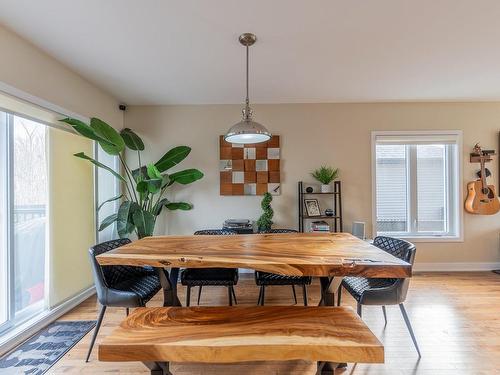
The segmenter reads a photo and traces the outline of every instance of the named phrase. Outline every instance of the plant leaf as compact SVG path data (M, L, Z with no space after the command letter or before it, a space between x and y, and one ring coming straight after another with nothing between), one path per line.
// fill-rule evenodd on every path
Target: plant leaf
M170 185L174 182L176 182L184 185L189 184L197 180L201 179L204 175L202 172L196 169L187 169L172 174L168 177L170 177L170 181L169 185Z
M132 171L132 175L134 179L134 180L138 182L140 180L137 178L141 177L142 178L147 175L147 167L145 166L141 166L143 167L135 169Z
M90 126L79 120L72 118L65 118L58 121L63 122L73 127L74 130L81 135L92 140L98 140L99 138L97 134L95 132Z
M153 213L156 216L158 216L161 212L165 204L169 203L169 200L166 198L162 198L156 205L154 210Z
M153 234L155 223L155 218L153 214L149 212L145 211L141 209L139 209L133 212L133 223L137 229L139 238L142 238L146 236L150 236Z
M126 146L130 149L136 151L142 151L145 149L144 144L141 138L134 132L129 128L126 128L122 130L121 129L120 134Z
M105 142L101 142L101 140L97 140L102 148L105 152L111 155L117 155L124 150L125 146L125 142L118 132L112 127L103 121L97 118L91 118L90 126L95 132L99 137L105 140Z
M194 207L193 206L191 203L183 202L172 202L165 204L166 205L164 206L170 210L190 210Z
M174 148L173 148L166 153L155 165L160 172L164 172L178 164L188 156L191 151L191 148L187 146L179 146Z
M132 219L133 212L141 208L139 206L136 202L130 201L124 201L120 206L117 215L117 230L120 238L123 238L134 230L134 225Z
M121 194L117 196L109 199L103 202L98 206L97 211L99 212L102 207L107 203L118 200L119 199L123 197L123 194Z
M123 177L119 174L109 167L88 156L83 152L79 152L79 153L74 154L74 156L79 158L84 159L89 161L95 165L108 171L114 175L117 178L125 182L126 181L124 177Z
M148 164L147 167L147 175L152 179L162 179L163 176L154 164Z
M116 213L105 218L101 223L98 229L98 231L102 231L103 230L116 221L118 216Z

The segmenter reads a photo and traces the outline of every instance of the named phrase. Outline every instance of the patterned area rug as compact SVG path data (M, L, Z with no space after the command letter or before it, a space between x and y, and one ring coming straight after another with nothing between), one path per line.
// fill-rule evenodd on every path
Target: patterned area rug
M4 356L0 358L0 374L4 375L23 374L43 375L52 366L94 327L96 323L95 321L63 321L52 323L12 351Z

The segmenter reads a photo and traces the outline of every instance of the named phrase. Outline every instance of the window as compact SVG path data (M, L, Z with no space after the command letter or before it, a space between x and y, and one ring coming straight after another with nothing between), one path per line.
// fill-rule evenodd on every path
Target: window
M34 316L45 308L46 286L46 242L47 222L46 218L47 204L47 166L46 143L46 128L41 124L25 118L4 112L0 112L0 151L2 163L0 170L0 199L2 208L0 216L1 233L0 258L2 279L0 285L1 310L0 315L0 331Z
M372 136L373 144L374 184L374 234L400 237L427 238L440 238L457 239L461 238L460 181L459 155L461 147L461 132L374 132Z

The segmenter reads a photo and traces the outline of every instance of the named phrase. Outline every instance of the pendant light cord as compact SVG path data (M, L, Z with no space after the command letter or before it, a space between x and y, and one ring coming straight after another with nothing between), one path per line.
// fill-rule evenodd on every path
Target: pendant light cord
M249 46L246 46L246 104L248 107L249 103Z

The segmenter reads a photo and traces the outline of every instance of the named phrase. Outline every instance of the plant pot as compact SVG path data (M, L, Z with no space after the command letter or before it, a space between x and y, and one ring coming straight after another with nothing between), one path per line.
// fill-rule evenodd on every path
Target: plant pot
M322 184L321 187L321 193L332 193L333 191L333 186L330 184Z

